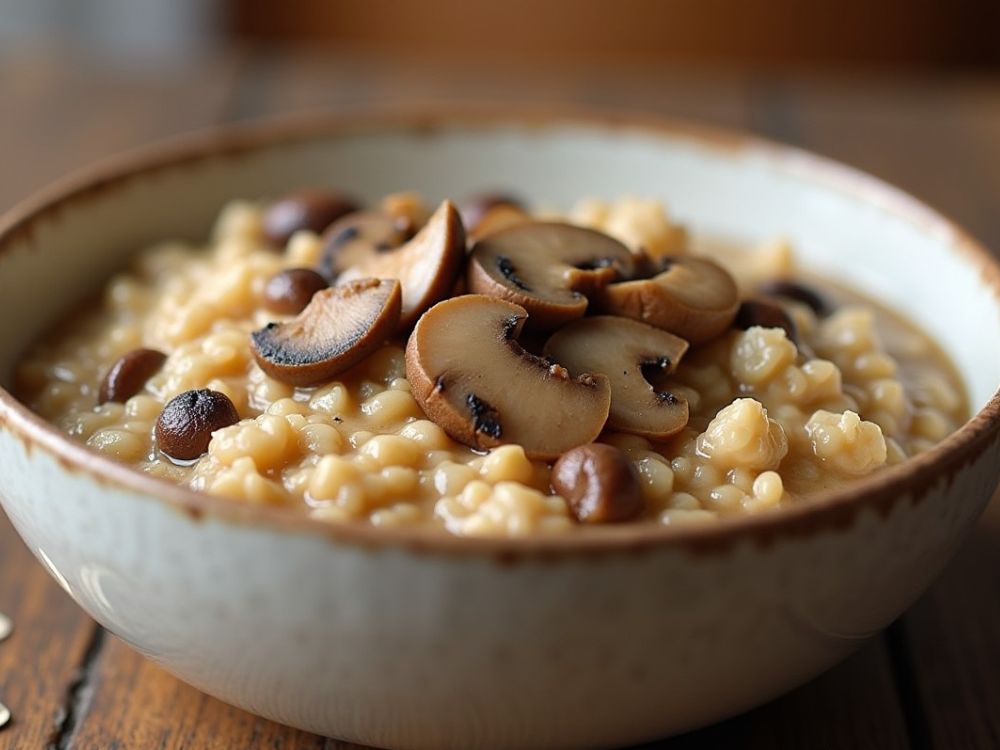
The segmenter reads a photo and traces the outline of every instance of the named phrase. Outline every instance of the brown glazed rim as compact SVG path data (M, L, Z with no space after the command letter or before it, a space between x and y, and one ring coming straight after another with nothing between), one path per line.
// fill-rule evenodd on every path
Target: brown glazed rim
M950 484L959 470L975 461L1000 433L1000 392L964 426L925 453L846 486L773 511L690 526L623 525L595 528L583 527L568 535L515 538L474 538L454 536L436 528L379 528L362 521L335 524L310 518L295 509L258 506L200 493L143 474L74 442L32 412L5 390L0 388L0 424L32 450L45 451L70 473L78 473L106 486L127 490L162 501L195 520L206 519L325 537L339 544L349 543L372 548L399 548L428 553L460 553L511 562L526 557L556 558L571 555L673 548L693 553L718 553L747 542L764 547L781 540L852 527L859 513L870 510L884 516L906 498L915 504L938 483ZM530 131L572 127L664 137L719 154L752 154L764 157L777 170L851 196L913 224L923 232L944 233L964 262L977 267L1000 305L1000 267L986 249L954 223L911 196L870 175L822 157L747 134L660 118L532 108L467 106L457 111L451 105L340 114L318 113L219 128L179 138L111 159L58 182L0 217L0 254L21 238L31 241L33 227L61 210L164 170L196 164L207 159L233 158L279 144L358 133L405 132L430 135L457 130L488 130L511 127Z

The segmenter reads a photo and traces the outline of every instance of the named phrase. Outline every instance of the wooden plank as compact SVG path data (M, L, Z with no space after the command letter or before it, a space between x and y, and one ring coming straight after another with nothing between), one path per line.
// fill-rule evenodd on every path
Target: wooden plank
M94 631L93 624L35 561L16 535L5 516L0 513L0 611L9 616L15 625L10 639L0 643L0 701L10 709L13 717L9 726L0 731L0 750L16 750L44 747L57 736L66 717L63 707L70 686L78 676L78 667L82 664Z
M236 64L234 56L223 56L198 68L197 87L190 84L193 71L129 71L118 67L89 65L65 55L24 53L14 57L6 49L0 56L0 99L4 102L0 128L0 211L48 181L104 155L182 130L201 126L219 117ZM12 711L13 722L0 732L0 750L63 746L68 734L78 721L91 659L95 658L101 642L94 625L60 589L24 547L4 516L0 516L0 610L14 619L15 633L0 648L0 698Z
M895 688L886 647L882 639L876 639L856 655L805 686L760 708L715 726L668 741L644 746L644 750L713 750L717 748L740 748L744 750L770 750L774 748L808 748L812 750L864 750L904 750L910 747L902 714L895 698Z
M92 670L93 677L88 686L91 693L86 715L68 746L74 750L105 750L109 748L157 748L161 750L229 750L233 748L280 750L351 750L357 746L340 743L278 725L222 703L199 692L174 678L130 649L117 639L110 636Z
M538 70L512 58L504 67L484 65L472 58L457 66L448 58L416 58L401 54L376 55L340 47L338 52L261 53L254 56L249 74L240 79L234 99L236 117L252 117L292 111L354 108L368 104L404 105L471 102L510 103L515 112L518 104L545 107L560 103L619 111L636 111L694 118L736 128L748 122L751 104L748 76L719 70L694 71L676 66L608 66L606 61L595 60L574 65L554 64Z
M786 82L783 92L785 105L791 113L789 135L801 143L872 171L922 197L956 219L1000 255L1000 218L995 207L1000 185L1000 83L992 79L946 79L917 82L885 79L861 86L842 80ZM979 525L941 577L901 621L893 634L906 662L906 677L914 681L907 701L910 724L921 732L919 747L1000 748L1000 577L1000 499L997 495Z

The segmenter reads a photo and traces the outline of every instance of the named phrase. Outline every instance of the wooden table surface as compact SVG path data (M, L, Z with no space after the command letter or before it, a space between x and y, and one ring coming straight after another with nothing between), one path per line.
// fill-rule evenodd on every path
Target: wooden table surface
M1000 77L749 73L671 68L612 70L601 64L570 70L479 70L473 60L459 68L444 61L382 60L356 53L292 55L246 48L162 69L135 67L34 50L0 49L0 211L51 179L103 156L168 135L221 122L302 109L351 107L373 101L463 100L556 101L689 117L750 130L819 151L890 179L954 217L992 247L1000 249ZM1000 748L1000 497L941 578L909 612L855 656L818 679L771 704L711 728L650 746L664 749L730 747L767 748ZM89 750L161 748L165 750L351 748L356 746L291 730L241 712L196 692L142 659L84 615L33 560L0 513L0 610L15 621L14 635L0 646L0 698L14 718L0 733L0 750L64 749Z

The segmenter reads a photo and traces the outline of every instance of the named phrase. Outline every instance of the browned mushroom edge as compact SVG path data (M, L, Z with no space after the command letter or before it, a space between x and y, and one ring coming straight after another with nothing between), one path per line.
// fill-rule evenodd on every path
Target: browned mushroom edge
M398 323L401 304L400 283L394 279L359 279L317 292L304 310L294 319L285 323L271 323L251 334L251 350L258 365L272 378L296 386L313 386L326 382L363 359L377 348L392 334Z

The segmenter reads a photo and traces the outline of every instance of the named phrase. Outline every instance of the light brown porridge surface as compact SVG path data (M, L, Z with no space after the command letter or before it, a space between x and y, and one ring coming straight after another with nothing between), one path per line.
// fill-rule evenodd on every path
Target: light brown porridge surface
M376 525L432 524L459 535L516 535L573 531L575 524L564 499L550 490L550 463L529 459L519 445L501 445L483 454L458 443L421 411L406 377L405 338L392 339L334 381L299 389L265 375L252 356L248 334L274 320L285 320L260 304L268 280L281 269L317 266L322 240L310 231L295 232L282 252L262 241L262 204L236 201L225 208L207 245L198 247L168 242L148 249L106 284L99 305L65 322L31 348L17 372L18 392L33 409L78 441L149 474L240 502L291 506L330 522L363 518ZM863 297L803 276L787 243L777 240L758 248L710 249L748 294L764 279L801 278L835 304L832 313L820 318L805 304L783 301L799 332L801 352L781 328L733 329L687 352L666 386L689 403L690 419L682 432L658 444L637 435L603 432L599 440L621 448L637 470L645 507L637 523L679 524L760 511L807 500L808 494L863 476L921 452L951 433L968 417L961 380L936 344L911 324ZM153 430L166 401L185 391L205 388L227 395L237 409L241 421L213 433L206 455L182 466L157 449ZM624 197L616 202L585 201L568 214L573 223L594 227L655 257L691 253L691 241L656 202ZM107 369L121 356L141 346L166 352L166 362L138 393L122 403L97 404L97 391ZM396 195L391 205L425 218L428 212L413 195Z

